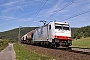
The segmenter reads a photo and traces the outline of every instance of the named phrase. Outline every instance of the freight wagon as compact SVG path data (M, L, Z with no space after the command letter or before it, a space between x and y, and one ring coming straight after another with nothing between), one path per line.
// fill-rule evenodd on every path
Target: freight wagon
M34 30L33 30L29 32L28 33L21 37L21 43L33 44L33 38Z
M28 34L25 34L25 35L21 37L21 43L26 43L26 35Z

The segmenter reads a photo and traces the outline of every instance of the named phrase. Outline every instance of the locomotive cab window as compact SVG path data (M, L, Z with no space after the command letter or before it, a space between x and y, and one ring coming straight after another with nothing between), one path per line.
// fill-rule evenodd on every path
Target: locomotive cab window
M70 30L70 28L68 24L61 24L55 23L55 29L64 30Z
M63 26L63 30L70 30L69 27L67 27Z
M70 30L70 29L69 25L63 25L63 30Z
M58 24L55 23L55 29L63 30L62 29L62 25Z
M62 26L55 26L55 30L56 29L62 30Z

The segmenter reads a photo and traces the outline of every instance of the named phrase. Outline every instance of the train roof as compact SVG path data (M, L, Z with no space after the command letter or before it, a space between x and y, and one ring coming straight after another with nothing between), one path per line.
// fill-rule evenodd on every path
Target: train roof
M54 23L64 24L68 24L70 23L64 22L56 22Z

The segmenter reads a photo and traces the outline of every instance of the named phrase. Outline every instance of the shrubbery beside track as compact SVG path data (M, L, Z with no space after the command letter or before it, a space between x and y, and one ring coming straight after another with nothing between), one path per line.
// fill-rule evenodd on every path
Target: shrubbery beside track
M1 51L8 46L8 43L9 41L5 39L4 40L0 40L0 51Z

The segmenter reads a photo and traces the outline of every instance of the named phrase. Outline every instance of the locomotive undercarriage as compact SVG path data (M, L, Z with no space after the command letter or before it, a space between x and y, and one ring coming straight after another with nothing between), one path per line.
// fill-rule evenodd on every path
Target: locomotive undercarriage
M67 47L67 48L72 45L72 40L65 40L61 39L63 40L59 39L52 39L52 42L47 41L49 40L45 41L33 41L32 39L29 39L25 40L24 42L24 40L20 42L23 43L32 44L45 47L50 47L54 48L62 46L63 47Z
M61 47L59 46L70 48L68 47L72 45L72 40L64 40L54 39L53 38L52 43L50 43L51 48L52 47L56 47L54 48L59 47Z
M37 45L45 47L50 47L54 48L62 46L63 47L67 47L67 48L72 45L72 40L63 40L53 39L52 42L46 41L38 41L34 42L34 45Z

